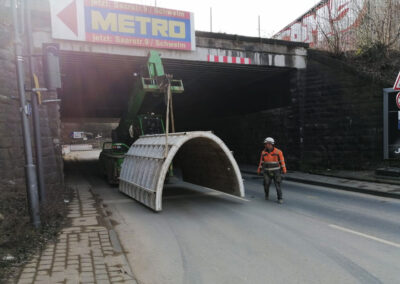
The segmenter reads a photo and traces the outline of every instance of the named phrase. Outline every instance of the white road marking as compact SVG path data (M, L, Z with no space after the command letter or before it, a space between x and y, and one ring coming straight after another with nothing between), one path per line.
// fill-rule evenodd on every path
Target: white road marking
M369 235L359 232L355 231L342 227L332 224L330 224L329 227L346 232L353 234L369 239L382 243L388 245L393 246L397 248L400 248L400 244L389 241L379 238Z

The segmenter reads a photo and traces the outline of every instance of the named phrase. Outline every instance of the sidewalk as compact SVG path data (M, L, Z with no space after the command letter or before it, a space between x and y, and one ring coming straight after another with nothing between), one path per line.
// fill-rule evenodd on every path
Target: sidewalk
M288 172L284 178L285 180L315 185L328 187L343 190L362 193L385 197L398 198L400 199L400 185L396 185L385 183L379 183L346 178L329 176L313 174L304 173L300 172ZM240 169L243 173L256 175L257 170L257 166L247 165L240 165Z
M62 230L56 242L48 244L45 250L39 253L24 267L18 279L17 283L46 283L50 284L57 283L137 283L134 279L130 268L123 253L115 233L111 227L111 223L104 215L101 207L96 207L96 202L88 183L82 179L68 182L75 192L75 198L69 205L69 212L68 217L70 225Z

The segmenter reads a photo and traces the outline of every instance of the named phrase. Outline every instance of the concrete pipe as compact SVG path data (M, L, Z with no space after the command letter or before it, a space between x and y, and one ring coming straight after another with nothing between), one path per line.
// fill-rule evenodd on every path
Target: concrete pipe
M121 171L120 177L119 190L154 210L157 211L162 211L162 198L164 183L172 162L175 167L179 168L182 173L183 181L195 184L240 197L244 197L244 189L243 182L239 168L232 154L222 140L210 132L199 131L195 132L189 132L169 134L167 139L168 143L168 151L166 154L166 135L146 135L141 137L132 145L125 158Z

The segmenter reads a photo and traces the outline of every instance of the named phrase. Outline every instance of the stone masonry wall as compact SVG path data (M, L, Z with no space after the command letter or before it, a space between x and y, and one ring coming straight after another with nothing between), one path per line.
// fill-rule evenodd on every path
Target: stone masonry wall
M283 150L287 161L292 166L297 163L297 135L291 135L297 132L297 122L294 117L292 107L285 107L237 117L231 117L209 121L208 126L204 126L203 129L208 130L212 129L215 134L223 140L234 153L235 157L239 163L246 164L257 165L260 157L260 153L264 146L262 141L268 136L273 136L277 141L277 147Z
M195 129L212 130L225 141L231 150L235 152L235 156L239 163L257 164L263 140L267 135L276 138L278 147L284 151L289 169L315 170L320 169L347 169L351 170L374 169L383 164L382 155L382 90L384 86L360 74L341 60L335 59L325 53L309 50L308 67L306 71L292 71L290 82L291 102L288 106L245 115L205 121L193 125Z
M25 160L17 86L13 42L13 29L10 10L5 4L10 1L0 0L0 282L11 282L6 280L9 275L19 263L25 261L31 252L41 246L45 241L56 234L64 213L64 197L65 191L63 185L63 163L61 155L60 138L60 115L58 103L44 104L40 106L40 121L44 168L44 177L46 185L47 203L41 203L41 230L34 230L31 224L26 190L25 171ZM56 99L56 94L43 94L44 99ZM30 86L28 69L26 65L26 87ZM8 255L14 256L13 260L4 261L4 257ZM42 78L40 65L37 76ZM29 102L30 95L26 94ZM39 49L34 53L41 53Z
M6 7L4 1L0 1L0 64L1 68L0 77L0 170L1 190L13 191L17 188L25 188L25 177L24 168L25 162L21 122L20 117L16 75L14 59L13 38L13 27L9 7ZM60 136L60 120L59 107L57 103L45 104L40 106L40 114L41 118L40 122L42 139L45 181L49 192L55 187L60 187L63 183L63 164L61 155ZM42 94L44 99L52 99L56 98L56 94ZM26 65L25 71L28 77L28 69ZM27 79L27 86L31 85ZM29 101L31 95L27 94ZM38 72L39 78L42 75Z
M8 9L1 5L0 26L0 64L1 68L0 77L0 163L0 184L1 190L12 190L16 187L24 185L24 160L22 134L20 121L18 101L11 98L17 96L16 72L15 70L12 34L12 29L10 13L6 13Z
M291 169L295 169L299 167L299 160L301 156L300 150L301 146L300 142L300 135L299 104L300 96L304 96L304 71L291 71L288 83L290 86L290 103L286 106L265 110L260 112L243 115L208 120L196 122L190 122L190 130L211 130L226 143L239 163L244 164L257 165L259 161L261 152L264 146L263 141L268 136L274 137L277 142L277 147L283 151L287 162ZM268 100L268 93L266 93L266 100Z
M368 169L373 169L382 163L382 133L383 129L382 114L383 110L382 101L382 90L383 86L362 75L339 60L332 58L325 53L309 50L306 94L304 104L304 139L303 165L307 168Z

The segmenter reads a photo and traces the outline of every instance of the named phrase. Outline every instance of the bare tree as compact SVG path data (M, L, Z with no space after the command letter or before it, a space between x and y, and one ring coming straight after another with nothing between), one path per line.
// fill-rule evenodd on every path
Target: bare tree
M340 55L342 52L342 43L341 39L342 35L333 19L332 14L332 10L327 8L327 16L318 18L317 22L317 26L320 32L323 36L323 41L319 44L321 44L323 48L327 49L331 52L336 55Z
M357 35L358 45L364 48L374 47L374 46L382 48L386 50L395 49L399 49L400 45L400 0L368 0L367 6L367 10L363 19L360 25L357 29Z
M316 17L316 24L318 32L320 36L318 40L318 48L326 49L337 55L341 54L345 51L354 49L356 40L354 31L359 22L359 18L362 17L362 13L358 10L358 6L365 7L365 0L330 0L318 9Z

